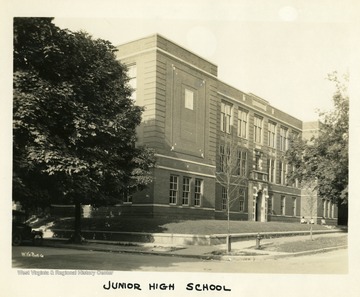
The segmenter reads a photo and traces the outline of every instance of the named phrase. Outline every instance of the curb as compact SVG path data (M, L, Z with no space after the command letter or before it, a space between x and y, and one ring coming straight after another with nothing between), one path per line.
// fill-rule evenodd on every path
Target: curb
M198 234L186 234L164 233L125 232L105 231L96 231L82 230L83 233L92 233L124 235L128 243L132 243L140 245L142 244L171 245L196 245L211 246L226 243L227 234L210 234L206 235ZM232 242L246 241L254 239L259 235L263 238L269 239L273 238L298 236L310 234L311 230L305 230L301 231L284 231L262 232L238 233L234 233L230 234ZM336 229L329 229L325 230L313 230L312 235L344 233L344 230ZM88 242L104 244L120 244L123 242L118 240L87 239ZM64 237L55 237L57 238L46 237L46 239L64 239ZM53 230L71 232L72 230L53 229ZM185 243L193 241L198 243L197 244ZM151 241L147 240L152 237Z
M328 252L340 249L343 249L349 247L346 245L340 246L300 252L294 253L281 253L275 254L271 252L267 253L267 252L260 253L255 251L252 252L256 255L223 255L201 254L178 254L171 251L152 251L136 250L130 249L128 250L119 248L119 250L108 248L94 246L86 244L85 245L69 244L56 244L46 244L46 243L41 246L71 249L93 251L99 252L120 253L151 255L171 257L192 258L207 260L238 261L255 261L271 259L277 259L289 257L296 257Z
M94 251L98 252L121 253L137 254L152 255L172 257L195 258L206 260L221 260L222 256L214 255L210 255L180 254L176 254L170 251L168 252L147 251L141 250L130 250L120 249L118 250L86 245L62 244L47 244L45 243L41 245L47 247L61 248L81 250Z
M299 256L303 256L307 255L323 253L332 251L342 249L346 249L349 247L346 245L342 245L344 246L329 247L321 249L314 250L308 251L299 252L295 253L290 253L289 257L290 256L296 257ZM286 257L289 255L285 254L283 255L279 255L279 257ZM276 256L275 257L276 259Z
M292 257L297 257L316 254L324 253L341 249L345 249L349 247L346 244L345 246L331 247L322 249L306 251L301 252L293 253L269 254L261 254L249 256L241 256L231 255L227 256L227 255L222 256L219 260L230 261L257 261L261 260L278 259Z
M231 239L232 243L251 240L256 239L260 235L262 239L270 239L290 237L303 236L310 235L309 231L286 231L282 232L266 232L238 233L234 233L230 234ZM134 241L105 240L91 239L85 240L90 243L122 246L126 245L131 246L141 246L149 244L158 245L174 245L174 243L165 243ZM333 229L331 230L316 230L312 231L312 235L323 235L341 233L347 233L346 231L337 229ZM210 240L221 239L226 239L227 235L225 234L212 234L210 235L206 235ZM44 237L44 240L57 241L66 241L70 238L56 237ZM164 234L167 236L177 236L180 234ZM200 246L213 246L218 244L212 244L210 245L197 245ZM196 245L186 244L185 246L198 246ZM153 233L145 233L149 235ZM186 235L185 233L180 236ZM202 236L201 234L196 236ZM102 231L96 231L99 232L104 232ZM146 234L144 233L138 233L141 234Z

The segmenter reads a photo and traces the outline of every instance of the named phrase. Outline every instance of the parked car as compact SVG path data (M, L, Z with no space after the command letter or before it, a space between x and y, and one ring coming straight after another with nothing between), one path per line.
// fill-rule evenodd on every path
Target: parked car
M24 243L29 243L36 244L41 243L43 238L43 234L42 230L36 230L27 224L18 219L22 217L21 215L17 214L14 215L14 211L13 213L12 234L12 245L16 246L20 245Z

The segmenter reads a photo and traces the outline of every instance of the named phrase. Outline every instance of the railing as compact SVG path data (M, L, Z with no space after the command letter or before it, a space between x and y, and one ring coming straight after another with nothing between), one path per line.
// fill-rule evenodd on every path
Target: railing
M264 172L258 171L254 171L256 170L252 171L250 175L252 179L256 180L263 181L267 182L268 180L268 174Z

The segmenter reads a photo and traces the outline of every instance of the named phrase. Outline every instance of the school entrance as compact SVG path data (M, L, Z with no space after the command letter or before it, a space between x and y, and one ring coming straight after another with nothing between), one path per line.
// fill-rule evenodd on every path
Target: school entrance
M268 195L267 185L262 183L258 183L252 187L252 220L254 221L263 222L267 222L268 218L267 219L268 207L268 200L269 196Z

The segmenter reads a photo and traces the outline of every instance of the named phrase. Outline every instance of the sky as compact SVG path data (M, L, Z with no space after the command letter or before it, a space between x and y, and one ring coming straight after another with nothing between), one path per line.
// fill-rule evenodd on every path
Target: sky
M335 85L327 80L327 74L337 71L340 75L350 71L354 54L352 44L354 36L353 27L355 1L318 1L316 5L310 1L290 1L286 0L270 1L201 1L185 1L179 6L172 6L162 1L134 1L130 2L119 10L106 15L98 13L86 14L80 17L66 16L55 16L55 24L62 28L67 28L73 31L84 30L94 37L108 40L117 45L156 33L158 33L189 50L218 65L218 79L242 91L252 93L268 101L271 105L304 121L318 120L318 110L324 111L332 108L332 96ZM158 7L149 3L159 3Z

